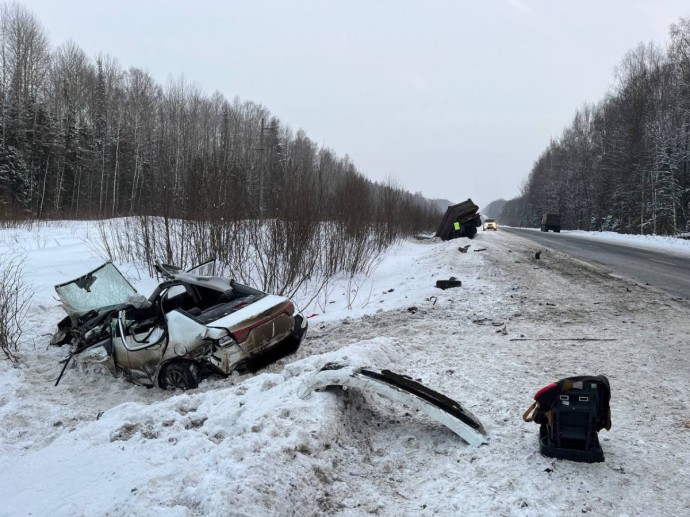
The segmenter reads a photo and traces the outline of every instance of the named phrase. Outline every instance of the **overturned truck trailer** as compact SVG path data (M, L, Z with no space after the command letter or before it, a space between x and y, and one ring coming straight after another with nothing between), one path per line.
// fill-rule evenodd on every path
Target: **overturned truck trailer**
M465 201L455 205L449 206L435 235L443 240L448 240L461 237L473 238L477 232L477 227L481 226L481 220L477 205L473 203L470 198Z

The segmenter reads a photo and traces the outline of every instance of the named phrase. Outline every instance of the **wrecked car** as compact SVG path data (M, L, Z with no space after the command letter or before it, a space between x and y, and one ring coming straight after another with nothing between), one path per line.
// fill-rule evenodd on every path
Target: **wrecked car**
M306 318L296 313L294 303L287 298L266 293L224 277L213 276L214 260L186 271L176 266L157 263L156 269L162 281L147 299L137 292L111 261L79 278L56 286L56 291L68 316L61 321L50 344L60 346L68 343L73 347L58 381L72 356L87 351L91 358L105 364L114 375L122 374L134 383L166 389L193 389L210 373L228 374L256 363L264 364L295 351L304 337L308 326Z

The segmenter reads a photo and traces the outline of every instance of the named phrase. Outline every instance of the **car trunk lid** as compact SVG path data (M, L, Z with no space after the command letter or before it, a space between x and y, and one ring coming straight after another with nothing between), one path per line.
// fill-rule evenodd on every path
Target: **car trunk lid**
M275 295L267 295L261 299L209 324L210 327L221 327L227 329L238 343L242 344L246 351L250 353L256 353L260 351L268 344L278 339L285 337L293 330L294 322L292 315L294 311L294 307L291 301L283 297Z

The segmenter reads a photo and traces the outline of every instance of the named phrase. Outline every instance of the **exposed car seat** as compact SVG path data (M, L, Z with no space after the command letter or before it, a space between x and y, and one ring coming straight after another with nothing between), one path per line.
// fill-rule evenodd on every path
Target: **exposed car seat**
M188 314L195 317L200 315L202 311L201 310L199 307L193 307L185 312L189 313Z
M610 407L610 387L608 379L604 376L581 376L567 378L551 384L538 391L534 397L535 401L523 416L524 420L540 424L540 450L545 456L584 462L600 462L605 460L598 438L598 431L604 428L608 430L611 426Z

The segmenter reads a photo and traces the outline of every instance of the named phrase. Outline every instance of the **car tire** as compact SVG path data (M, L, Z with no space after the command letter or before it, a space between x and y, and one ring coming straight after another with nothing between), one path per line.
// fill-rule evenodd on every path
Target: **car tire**
M162 389L169 390L187 390L197 388L199 383L197 366L193 363L188 361L174 361L165 365L159 376L159 385Z

